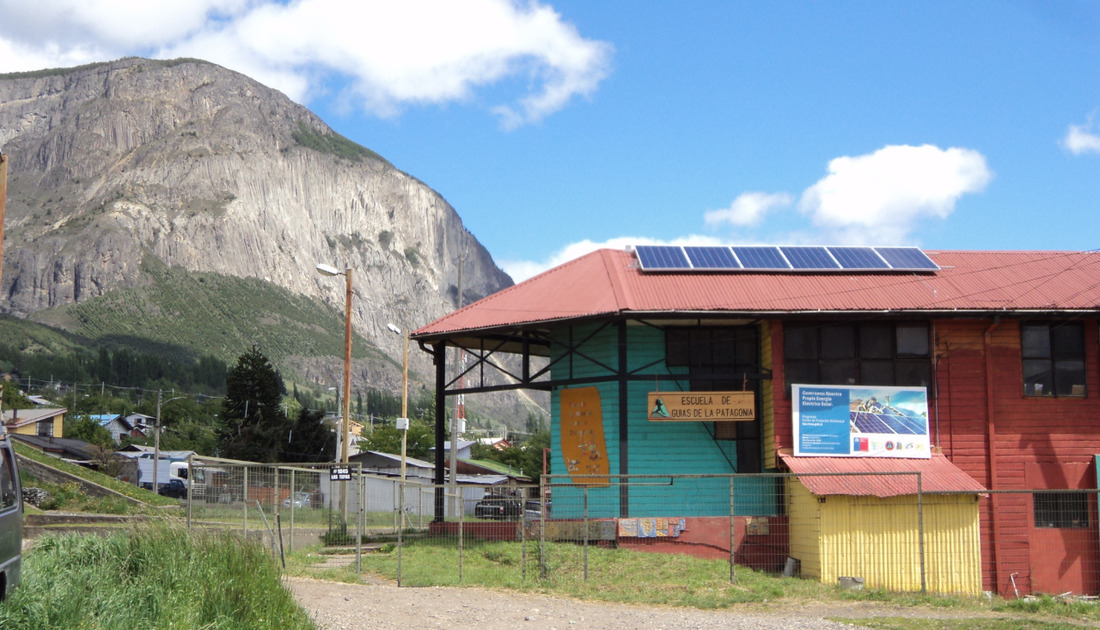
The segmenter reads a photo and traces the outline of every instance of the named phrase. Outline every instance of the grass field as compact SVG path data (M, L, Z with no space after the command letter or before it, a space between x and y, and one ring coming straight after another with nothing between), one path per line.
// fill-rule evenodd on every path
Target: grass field
M24 559L22 584L6 602L0 603L0 628L39 630L62 628L200 628L212 630L260 629L305 630L315 627L281 584L279 570L270 553L258 544L229 533L188 531L179 526L149 525L106 536L52 535L37 541Z

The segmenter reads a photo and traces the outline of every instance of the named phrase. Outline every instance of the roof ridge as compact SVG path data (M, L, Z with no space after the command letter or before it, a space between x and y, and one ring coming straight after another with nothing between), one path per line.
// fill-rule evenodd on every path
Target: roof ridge
M630 309L633 304L633 292L629 290L629 285L622 279L622 267L612 264L619 260L619 251L608 248L598 249L604 264L604 269L612 289L619 312Z

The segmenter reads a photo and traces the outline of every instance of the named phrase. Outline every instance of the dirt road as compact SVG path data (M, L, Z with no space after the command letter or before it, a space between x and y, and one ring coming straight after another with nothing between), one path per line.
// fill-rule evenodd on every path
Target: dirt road
M421 588L399 587L388 583L347 584L304 578L287 578L287 586L321 629L328 630L376 629L381 630L451 629L506 630L519 628L534 630L596 629L603 630L667 629L672 630L717 630L840 629L852 626L829 621L826 617L857 617L874 616L860 604L857 608L777 606L760 605L716 611L617 604L576 600L551 596L474 588L432 587Z

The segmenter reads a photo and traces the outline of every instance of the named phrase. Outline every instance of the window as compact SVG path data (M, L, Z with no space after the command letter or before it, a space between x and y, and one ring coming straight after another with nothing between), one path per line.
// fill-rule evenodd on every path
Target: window
M41 437L53 437L53 420L47 420L45 421L39 421L36 425L37 435Z
M5 509L16 505L18 498L15 489L14 451L5 445L0 445L0 509Z
M784 362L788 395L791 383L854 385L932 386L931 347L928 323L919 322L868 322L852 323L830 322L789 322L784 325Z
M1089 528L1089 508L1088 493L1081 491L1064 490L1062 491L1045 491L1033 493L1033 503L1034 523L1036 528Z
M1084 329L1080 322L1064 322L1060 323L1030 323L1021 325L1021 352L1025 396L1086 396L1085 373Z
M760 371L759 358L759 335L755 325L726 328L670 328L666 330L666 364L670 367L687 367L691 391L757 391ZM737 473L761 472L761 419L755 421L714 423L715 439L736 441Z

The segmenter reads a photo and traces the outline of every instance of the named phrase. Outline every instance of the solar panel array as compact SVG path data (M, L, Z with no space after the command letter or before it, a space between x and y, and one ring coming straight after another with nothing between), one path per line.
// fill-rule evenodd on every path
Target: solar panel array
M684 272L689 271L779 271L802 272L933 272L941 269L923 251L914 247L836 247L814 246L655 246L641 245L634 248L642 271Z
M922 417L914 417L909 415L863 412L853 412L851 421L858 433L866 433L910 435L922 435L927 433L926 422Z

